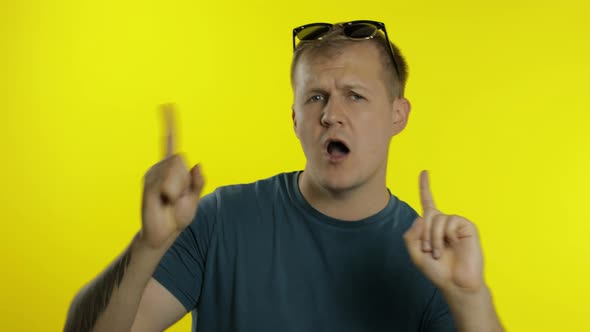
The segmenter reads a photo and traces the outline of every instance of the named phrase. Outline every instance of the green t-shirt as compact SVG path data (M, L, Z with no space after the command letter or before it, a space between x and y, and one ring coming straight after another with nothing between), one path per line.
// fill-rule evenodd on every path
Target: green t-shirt
M202 198L194 221L181 234L163 258L154 274L154 278L170 291L193 315L193 331L208 332L233 331L273 332L278 331L336 331L341 332L364 331L456 331L446 303L438 291L412 263L402 237L418 215L409 205L392 195L386 207L375 215L359 221L349 222L331 218L314 209L302 196L297 183L299 172L281 174L254 183L222 187Z

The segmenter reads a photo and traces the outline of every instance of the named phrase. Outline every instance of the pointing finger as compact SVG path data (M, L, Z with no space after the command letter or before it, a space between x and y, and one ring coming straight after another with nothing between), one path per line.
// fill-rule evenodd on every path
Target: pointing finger
M164 104L160 106L163 114L166 133L165 139L164 154L164 158L167 158L173 155L175 150L175 137L174 114L174 104Z
M436 209L432 196L430 188L428 172L425 170L420 173L420 193L421 201L423 209L423 216L428 209Z

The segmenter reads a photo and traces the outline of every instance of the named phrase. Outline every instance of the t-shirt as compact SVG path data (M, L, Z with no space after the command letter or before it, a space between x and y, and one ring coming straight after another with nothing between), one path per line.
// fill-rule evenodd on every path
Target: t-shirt
M412 263L402 237L418 215L412 208L392 194L386 207L374 215L358 221L343 221L324 215L309 204L299 191L298 176L301 171L281 174L253 183L221 187L201 199L194 221L183 231L162 259L153 276L178 299L193 316L193 331L207 332L236 331L274 332L279 331L336 331L340 332L367 331L456 331L446 303L437 289Z

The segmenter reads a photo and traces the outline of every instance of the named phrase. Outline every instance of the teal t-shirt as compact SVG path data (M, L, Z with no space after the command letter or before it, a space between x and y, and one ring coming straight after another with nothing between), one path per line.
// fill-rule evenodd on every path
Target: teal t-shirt
M392 195L386 207L375 215L359 221L349 222L331 218L314 209L301 195L297 179L300 172L280 174L254 183L222 187L202 198L194 221L181 234L162 259L153 277L170 291L193 315L193 331L208 332L235 331L269 332L282 331L339 331L389 331L455 331L452 318L440 293L412 263L402 237L418 215L409 205Z

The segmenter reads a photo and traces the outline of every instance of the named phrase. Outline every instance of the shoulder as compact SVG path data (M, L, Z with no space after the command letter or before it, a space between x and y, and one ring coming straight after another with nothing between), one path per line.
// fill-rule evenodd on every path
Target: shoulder
M261 204L266 205L270 202L274 201L279 197L285 195L288 190L288 184L298 172L291 172L289 173L282 173L263 179L248 183L228 185L219 187L213 192L203 197L199 209L203 206L207 210L213 212L212 210L220 211L227 210L237 210L250 209L255 206Z
M212 192L202 197L199 203L198 209L194 219L190 226L190 232L201 235L206 234L210 237L221 228L226 232L229 230L236 229L241 224L250 224L254 219L266 218L271 214L277 200L286 195L287 183L296 175L296 171L292 173L281 173L268 178L249 183L221 186L217 188Z
M395 222L404 232L409 229L414 221L419 215L415 209L411 207L408 203L400 199L396 196L392 194L392 198L395 202L394 215Z

